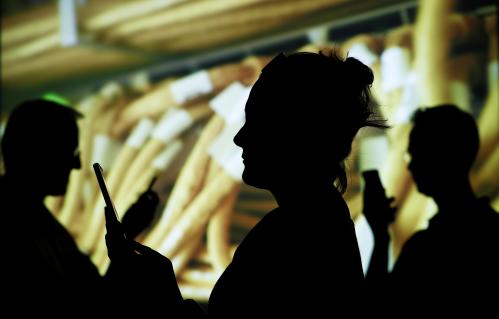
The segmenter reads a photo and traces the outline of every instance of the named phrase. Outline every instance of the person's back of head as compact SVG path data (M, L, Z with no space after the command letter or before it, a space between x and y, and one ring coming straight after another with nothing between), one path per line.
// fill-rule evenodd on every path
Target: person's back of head
M432 185L440 188L456 179L461 180L467 178L479 148L479 135L477 125L471 114L461 110L455 105L446 104L430 108L424 108L416 112L413 118L414 126L411 132L408 151L411 157L409 167L419 188L424 189Z
M74 168L80 168L80 161L78 147L78 128L76 120L82 115L70 108L52 101L37 99L23 102L14 109L9 117L1 144L6 176L16 179L21 183L37 187L39 193L55 195L62 195L65 191L69 173Z
M373 74L369 68L354 58L341 59L333 53L329 55L312 53L296 53L288 56L281 54L274 58L263 70L252 90L246 106L246 124L235 139L236 144L242 147L245 160L245 171L243 177L247 183L260 187L273 182L269 180L275 174L275 181L286 175L299 179L300 176L325 177L332 181L336 180L338 188L343 191L346 187L346 176L342 165L343 161L350 153L352 140L360 128L364 126L385 127L382 121L378 119L371 100L369 88L373 81Z

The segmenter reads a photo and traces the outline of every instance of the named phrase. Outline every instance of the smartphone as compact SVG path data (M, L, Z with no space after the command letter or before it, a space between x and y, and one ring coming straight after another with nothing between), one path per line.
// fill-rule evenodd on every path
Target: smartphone
M387 198L384 187L383 186L379 174L377 170L362 171L362 173L365 183L363 194L363 212L371 227L377 227L376 225L385 227L395 220L396 212L396 207L392 207L393 198Z
M124 252L123 247L127 247L126 246L127 237L120 222L115 208L108 191L103 174L103 170L99 163L94 163L93 166L97 179L99 185L106 205L108 209L105 212L106 227L107 231L106 240L106 244L108 248L108 255L112 260L115 258L120 258L121 252ZM110 247L116 247L111 250L110 251ZM109 235L109 240L111 244L108 243L108 237ZM109 211L112 210L112 213Z
M365 191L372 192L376 194L383 194L384 197L385 195L385 190L383 186L379 175L378 170L368 170L362 172L363 177L365 182Z
M94 163L93 166L96 176L99 185L105 202L106 206L114 212L113 217L109 216L110 217L114 219L111 222L115 224L120 222L116 211L116 210L112 201L109 194L105 181L103 174L103 170L99 163Z

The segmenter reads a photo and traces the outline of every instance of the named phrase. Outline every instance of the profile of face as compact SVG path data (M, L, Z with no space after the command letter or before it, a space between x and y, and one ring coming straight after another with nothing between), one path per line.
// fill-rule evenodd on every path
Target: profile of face
M43 185L45 194L55 196L60 195L64 195L66 192L70 174L73 169L81 169L81 163L78 145L78 134L67 134L66 136L62 136L53 142L55 147L50 147L44 159L41 161L39 166L41 174L40 179L47 182Z
M334 55L328 55L308 53L296 53L288 56L281 54L275 57L263 70L259 78L253 86L245 107L246 122L234 139L235 144L242 148L244 165L243 180L249 185L270 190L287 187L331 184L344 172L341 163L349 154L353 138L360 127L368 125L377 126L375 122L366 121L371 113L369 106L368 87L374 78L369 68L353 58L343 60Z
M302 88L304 93L299 92L288 93L283 85L279 85L278 80L263 73L253 86L245 107L246 122L234 138L234 143L243 149L243 156L244 169L242 177L246 184L259 188L271 190L286 187L295 184L313 183L325 177L329 178L328 171L333 161L332 148L324 146L324 137L318 132L317 125L312 119L317 115L304 109L308 95L307 90ZM325 138L331 145L333 140L330 136ZM298 81L294 81L298 87Z
M412 175L418 190L423 194L434 197L449 189L452 185L466 180L477 153L479 145L479 138L477 126L472 116L453 105L441 105L418 111L415 116L415 125L411 131L409 139L408 154L410 158L408 168Z
M243 149L243 154L242 154L244 166L243 179L246 184L259 188L270 189L274 187L276 183L280 183L286 174L288 164L289 164L291 150L287 146L286 136L283 126L279 124L279 118L275 99L273 97L273 85L262 76L253 86L245 107L246 120L244 125L234 138L234 143Z
M408 168L411 174L419 192L429 196L434 196L436 191L441 188L441 182L444 168L439 164L440 160L435 155L435 153L430 151L430 148L426 141L417 135L417 132L413 130L410 136L408 151Z

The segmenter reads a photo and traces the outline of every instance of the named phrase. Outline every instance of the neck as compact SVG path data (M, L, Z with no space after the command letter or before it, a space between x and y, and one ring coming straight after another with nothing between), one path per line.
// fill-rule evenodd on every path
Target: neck
M292 182L276 186L271 189L270 190L280 207L309 206L315 202L319 201L323 198L328 198L333 190L335 191L334 187L331 182L317 181L308 181Z
M37 181L25 176L16 174L10 174L6 173L4 176L6 184L8 185L10 192L19 196L22 196L23 198L32 202L42 202L46 196L40 189L36 183Z

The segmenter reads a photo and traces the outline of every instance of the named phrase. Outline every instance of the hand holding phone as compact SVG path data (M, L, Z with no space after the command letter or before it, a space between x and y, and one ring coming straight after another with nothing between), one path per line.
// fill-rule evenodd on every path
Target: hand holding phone
M106 213L106 222L114 225L119 224L119 219L115 208L108 191L103 174L103 170L99 163L94 163L93 166L96 176L99 185L106 205L109 209L104 212L110 212L109 217Z
M156 176L151 182L148 187L139 197L135 203L128 208L121 221L123 228L129 239L133 239L137 236L152 224L159 201L159 196L151 189L156 179Z
M106 238L107 245L110 258L112 259L116 256L121 256L127 252L127 244L128 246L126 235L120 222L115 208L108 191L103 174L103 170L99 163L94 163L93 166L96 176L99 185L106 205L104 212L105 212L106 226L107 231Z
M386 194L377 170L370 170L362 172L365 183L363 195L363 212L371 227L373 232L386 231L389 224L395 220L396 207L392 207L392 204L395 198L387 198Z

